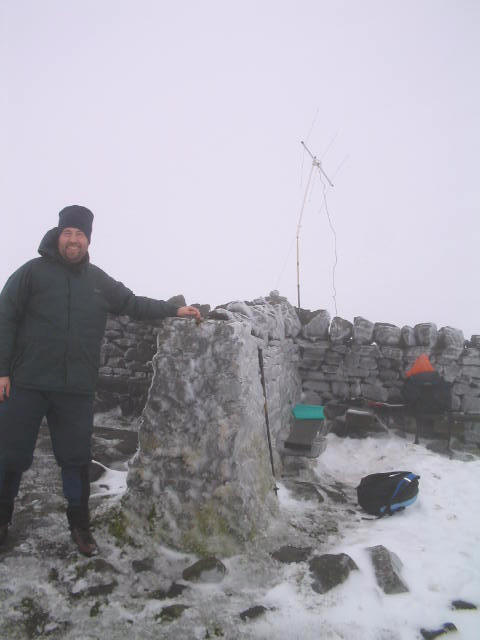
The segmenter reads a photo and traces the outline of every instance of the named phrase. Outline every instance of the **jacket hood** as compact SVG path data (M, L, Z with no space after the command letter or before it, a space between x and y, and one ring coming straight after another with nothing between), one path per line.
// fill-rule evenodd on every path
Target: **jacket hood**
M41 241L38 249L38 253L43 257L47 257L52 259L56 259L59 257L58 250L58 239L59 231L58 226L49 230L44 236Z
M76 269L80 268L84 265L89 263L89 254L87 253L81 263L73 264L66 262L62 257L58 251L58 237L60 232L58 227L54 227L45 234L41 241L37 252L43 257L60 262L71 268Z

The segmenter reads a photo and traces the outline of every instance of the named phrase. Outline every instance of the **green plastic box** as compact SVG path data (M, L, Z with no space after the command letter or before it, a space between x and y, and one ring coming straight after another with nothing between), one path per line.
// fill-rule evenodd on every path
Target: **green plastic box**
M296 420L325 420L324 407L320 405L307 405L297 404L292 410L293 415Z

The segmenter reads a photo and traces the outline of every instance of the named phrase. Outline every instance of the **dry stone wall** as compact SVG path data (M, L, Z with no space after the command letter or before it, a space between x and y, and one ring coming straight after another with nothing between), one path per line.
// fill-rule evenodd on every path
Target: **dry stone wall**
M452 383L452 410L468 413L480 413L480 336L476 335L466 342L462 331L449 327L438 329L434 323L422 323L413 327L405 326L400 328L388 323L374 323L357 316L352 323L337 317L331 321L327 311L319 311L302 329L302 334L296 341L300 349L299 371L302 379L303 398L305 402L324 404L332 400L340 401L354 397L361 397L377 401L397 403L402 401L401 392L407 371L419 355L425 353L429 356L434 367L448 381Z
M119 407L124 416L139 416L144 407L153 372L151 361L157 349L157 343L156 334L158 326L133 320L126 316L108 318L101 351L100 365L95 405L95 411L100 412L105 412Z
M359 397L395 403L400 402L405 373L420 354L427 353L436 369L452 384L452 410L469 414L480 414L480 335L474 335L467 341L461 330L449 327L437 328L434 323L422 323L415 326L397 327L388 323L375 323L358 316L353 322L337 317L331 319L327 311L296 310L283 298L273 291L270 296L249 303L233 302L216 309L209 316L220 322L240 322L259 344L263 344L267 393L274 443L279 442L287 436L291 407L296 402L323 404ZM152 357L157 351L157 332L162 331L163 323L150 324L132 321L127 317L112 318L108 320L101 356L101 366L96 402L96 412L103 412L114 409L130 420L133 428L138 428L138 418L144 408L153 374ZM464 441L480 444L480 424L466 421L462 427ZM158 348L162 352L164 342L160 340ZM206 316L208 306L201 309Z
M235 302L216 309L214 315L225 320L235 320L245 323L259 340L267 340L269 347L265 354L267 388L271 403L273 419L285 422L286 404L278 400L288 394L284 385L296 368L301 381L304 402L324 404L331 400L341 401L351 397L363 397L379 401L400 402L405 372L421 353L428 354L434 366L453 385L452 410L480 414L480 335L473 335L467 342L461 330L448 327L438 329L434 323L424 323L400 328L388 323L375 323L357 316L352 323L336 316L332 321L327 311L307 312L301 310L300 317L305 323L301 327L293 307L283 298L272 296L255 301L263 304ZM102 412L119 406L124 416L139 416L145 404L153 374L152 359L157 349L157 334L162 323L151 324L133 321L124 316L108 320L101 355L96 410ZM278 318L279 313L287 319ZM281 369L285 375L279 375Z

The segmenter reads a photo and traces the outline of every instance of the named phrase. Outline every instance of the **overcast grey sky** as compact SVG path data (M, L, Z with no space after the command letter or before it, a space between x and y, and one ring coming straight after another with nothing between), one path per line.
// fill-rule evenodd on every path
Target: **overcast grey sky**
M479 274L480 10L479 0L237 0L0 0L1 42L1 221L0 281L35 254L44 231L56 225L58 209L73 203L89 206L95 215L90 259L139 294L163 298L182 292L188 301L214 304L264 295L275 288L296 303L295 249L292 244L311 162L299 143L305 138L336 185L327 191L328 208L337 234L338 258L336 281L338 314L350 320L356 315L400 325L428 321L462 328L467 336L480 332ZM333 237L327 222L320 181L316 179L305 209L301 234L302 307L335 310L332 295Z

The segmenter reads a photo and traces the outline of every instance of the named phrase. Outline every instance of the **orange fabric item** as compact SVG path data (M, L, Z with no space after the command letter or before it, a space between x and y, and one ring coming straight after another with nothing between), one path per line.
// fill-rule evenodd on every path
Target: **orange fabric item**
M434 372L435 370L430 362L429 357L425 354L421 354L416 360L410 370L407 371L405 375L407 378L415 375L420 373L429 372Z

